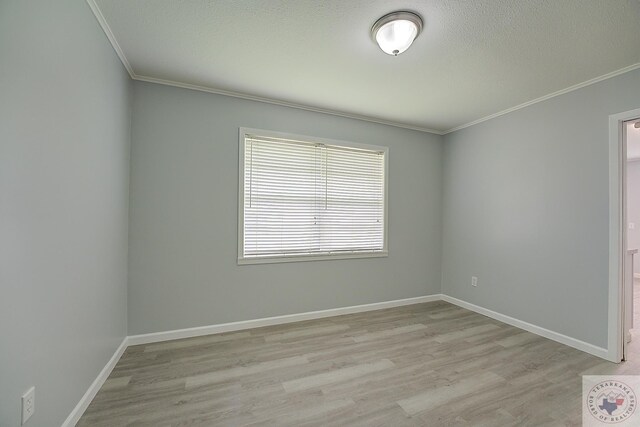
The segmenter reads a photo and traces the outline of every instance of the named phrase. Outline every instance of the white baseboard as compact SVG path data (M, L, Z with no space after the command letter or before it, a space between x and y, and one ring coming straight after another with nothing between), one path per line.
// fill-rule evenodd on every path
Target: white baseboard
M562 334L541 327L503 314L496 312L474 304L443 294L442 300L486 316L499 321L560 343L577 349L604 359L609 360L609 354L608 350Z
M136 335L126 337L61 427L71 427L75 426L105 381L128 346L152 343L248 329L303 321L383 309L442 300L527 331L544 337L610 361L608 350L529 323L467 302L444 294L436 294L425 296L360 305L286 315L242 321L160 332Z
M207 335L262 327L342 315L383 309L442 300L441 294L432 295L396 300L330 309L308 312L242 321L182 329L129 336L128 341L129 345L138 345Z
M95 396L109 376L111 372L128 346L128 337L125 337L120 345L85 393L71 413L69 415L62 425L62 427L72 427L76 425Z

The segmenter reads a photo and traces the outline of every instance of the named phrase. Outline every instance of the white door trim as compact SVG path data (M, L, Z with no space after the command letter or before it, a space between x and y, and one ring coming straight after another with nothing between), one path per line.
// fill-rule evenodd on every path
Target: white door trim
M625 231L623 227L626 216L623 207L626 178L625 174L626 168L626 148L624 143L623 122L640 117L640 109L636 109L609 116L609 265L608 354L608 360L618 363L622 360L623 352L623 321L622 316L624 268L624 260L626 252Z

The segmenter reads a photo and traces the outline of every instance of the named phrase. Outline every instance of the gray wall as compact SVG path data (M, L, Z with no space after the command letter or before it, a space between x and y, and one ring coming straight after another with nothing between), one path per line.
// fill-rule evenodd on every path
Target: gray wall
M636 224L633 230L629 229L627 235L629 249L640 249L640 161L632 161L627 163L627 221ZM640 253L634 256L634 273L640 274Z
M36 385L36 412L27 425L32 427L61 425L126 335L126 305L129 127L129 78L85 1L2 0L0 9L0 289L0 426L7 427L20 426L20 396L32 385Z
M135 82L133 112L129 279L129 333L136 334L251 319L440 293L441 227L441 136L245 100L140 82ZM238 130L240 126L390 146L389 193L390 201L389 258L383 258L237 266Z
M447 135L444 142L443 189L443 293L602 347L607 345L608 272L608 115L640 107L640 70L636 70ZM470 287L471 275L479 276L478 288Z

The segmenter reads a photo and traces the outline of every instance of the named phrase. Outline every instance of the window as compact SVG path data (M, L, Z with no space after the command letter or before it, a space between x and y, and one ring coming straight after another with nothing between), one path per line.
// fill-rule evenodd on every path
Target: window
M240 264L324 259L387 256L387 216L386 201L388 148L240 128L239 240L238 260Z

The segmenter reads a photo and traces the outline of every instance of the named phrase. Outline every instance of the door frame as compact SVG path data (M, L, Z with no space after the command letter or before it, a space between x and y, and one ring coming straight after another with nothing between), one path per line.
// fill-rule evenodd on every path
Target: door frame
M626 240L626 148L624 126L624 122L635 119L640 118L640 109L636 109L609 116L609 269L608 352L607 359L618 364L623 358L624 330L623 308L624 300L624 268L627 247Z

